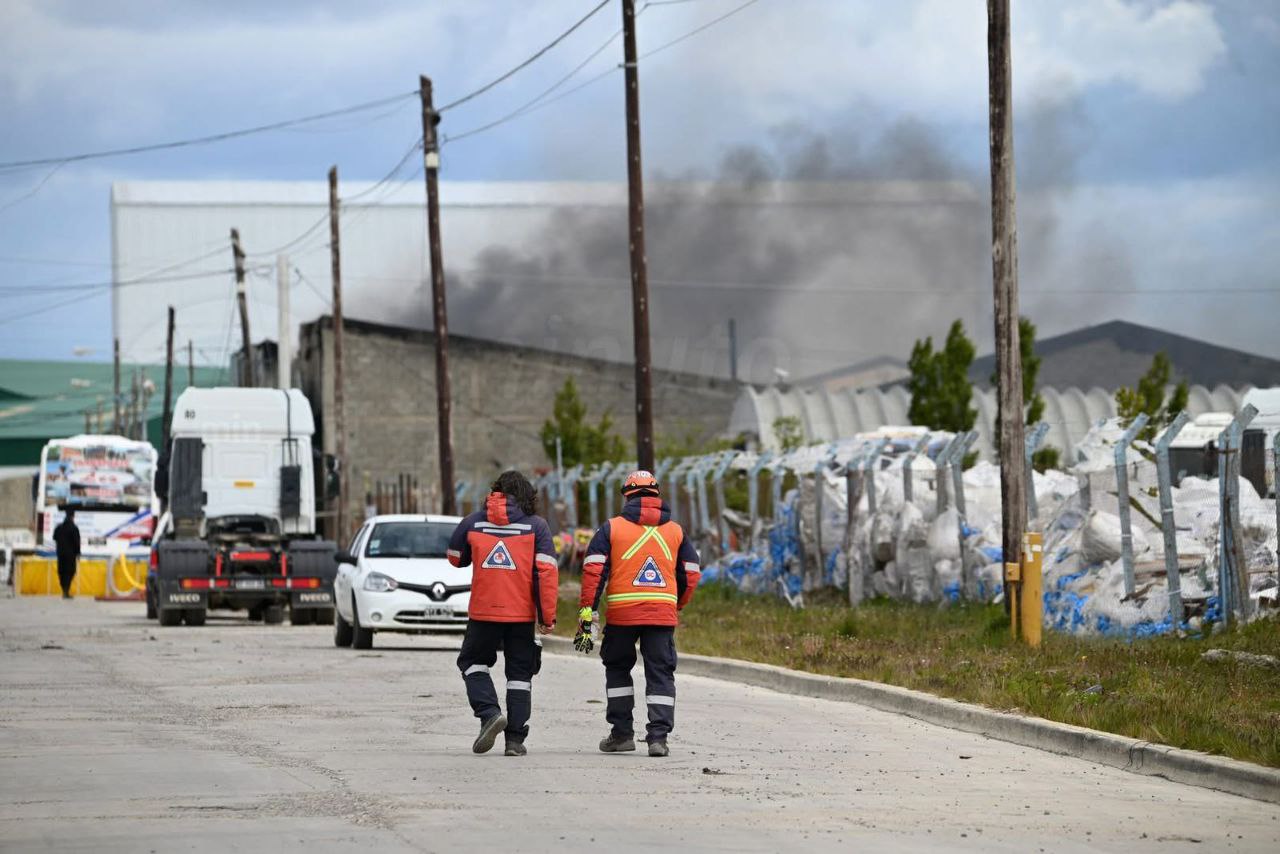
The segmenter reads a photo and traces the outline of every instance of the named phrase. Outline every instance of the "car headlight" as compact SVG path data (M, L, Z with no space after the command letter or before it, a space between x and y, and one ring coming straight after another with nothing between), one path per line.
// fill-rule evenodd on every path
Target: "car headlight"
M371 572L365 579L363 586L363 590L371 592L389 592L397 589L398 585L396 580L384 574L377 572Z

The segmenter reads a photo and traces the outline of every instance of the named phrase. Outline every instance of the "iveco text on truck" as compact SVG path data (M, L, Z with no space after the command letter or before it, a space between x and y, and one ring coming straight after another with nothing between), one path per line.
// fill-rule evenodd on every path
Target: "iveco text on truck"
M251 619L281 623L287 606L293 624L332 623L336 545L317 538L312 441L314 426L310 404L299 390L240 388L188 389L179 396L173 411L172 438L167 468L168 508L154 538L147 589L148 616L157 616L162 625L202 625L210 608L247 608Z

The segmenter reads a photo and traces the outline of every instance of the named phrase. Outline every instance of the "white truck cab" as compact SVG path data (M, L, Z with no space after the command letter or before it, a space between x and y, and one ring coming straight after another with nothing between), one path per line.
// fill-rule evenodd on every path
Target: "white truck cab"
M254 388L188 388L176 399L166 471L168 507L153 553L148 588L148 614L158 616L163 624L202 624L209 607L246 607L251 617L280 623L287 604L294 623L332 622L332 584L336 569L334 543L316 539L315 464L312 447L314 424L310 404L301 391Z

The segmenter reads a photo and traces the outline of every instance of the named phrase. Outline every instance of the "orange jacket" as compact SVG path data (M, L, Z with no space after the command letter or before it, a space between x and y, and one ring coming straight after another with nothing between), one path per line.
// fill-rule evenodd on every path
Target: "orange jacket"
M558 564L550 531L545 520L535 515L525 515L511 498L501 493L491 493L484 510L467 516L455 529L446 554L453 566L464 567L474 563L469 611L470 619L495 622L538 622L549 626L555 622L558 587Z
M607 622L616 625L678 625L677 614L690 600L700 578L699 558L680 525L671 521L669 508L658 497L635 497L627 501L621 515L608 520L593 537L584 562L580 607L599 608L602 598L607 608Z

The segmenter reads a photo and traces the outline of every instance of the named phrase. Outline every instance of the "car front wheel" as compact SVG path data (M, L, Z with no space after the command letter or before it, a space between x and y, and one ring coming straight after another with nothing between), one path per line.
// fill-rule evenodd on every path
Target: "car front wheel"
M368 649L372 648L373 642L373 631L361 626L359 620L357 604L353 592L352 601L352 610L353 614L352 631L352 644L355 649Z
M353 641L353 626L345 620L339 612L336 612L334 622L334 642L336 647L342 648L351 646Z

